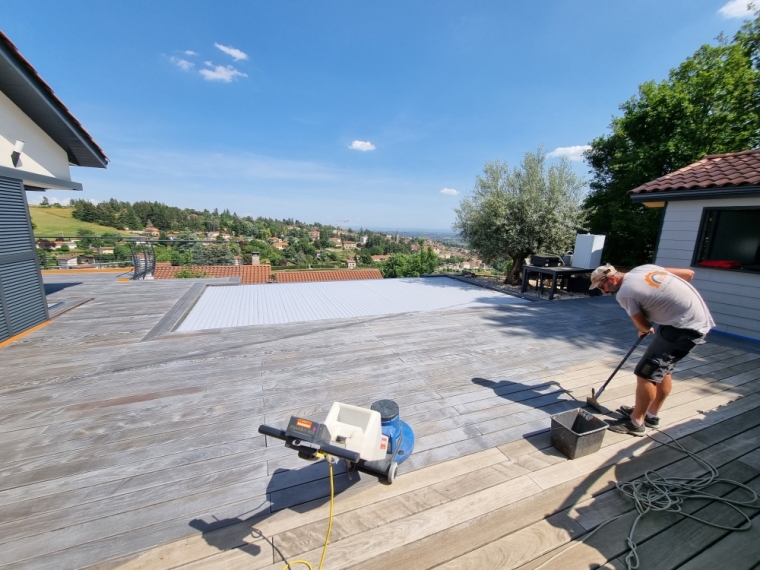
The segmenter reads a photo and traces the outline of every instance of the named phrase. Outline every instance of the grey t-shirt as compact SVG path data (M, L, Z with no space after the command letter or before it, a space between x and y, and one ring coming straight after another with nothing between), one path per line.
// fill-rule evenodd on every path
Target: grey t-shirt
M662 267L655 265L644 265L635 268L625 275L621 286L616 295L617 300L631 317L641 312L649 321L662 325L669 325L679 328L695 330L704 335L715 325L708 308L700 295L693 286L684 280L668 272Z

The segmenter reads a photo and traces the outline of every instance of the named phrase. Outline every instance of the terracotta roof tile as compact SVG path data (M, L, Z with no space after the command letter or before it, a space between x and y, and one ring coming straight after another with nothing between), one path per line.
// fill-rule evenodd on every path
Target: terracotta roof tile
M760 185L760 149L740 152L705 156L702 160L642 185L629 192L633 194L694 189Z
M199 272L208 277L220 278L237 277L241 276L241 271L240 266L193 266L189 269L194 272ZM170 279L174 278L175 273L185 270L185 266L156 266L154 273L154 279Z
M277 273L277 282L284 283L320 281L356 280L371 279L383 279L382 275L378 269L361 269L354 270L283 271ZM272 273L270 265L245 265L241 266L194 266L190 269L195 272L200 272L209 277L225 278L230 277L241 277L241 284L257 284L270 282ZM154 279L172 279L176 273L186 268L182 266L157 265L154 274Z
M244 284L268 283L271 279L271 266L267 264L262 265L247 265L241 266L242 270L241 283Z
M325 270L309 271L277 272L277 282L282 283L321 281L353 280L376 279L383 279L382 275L378 269L360 269L358 270Z

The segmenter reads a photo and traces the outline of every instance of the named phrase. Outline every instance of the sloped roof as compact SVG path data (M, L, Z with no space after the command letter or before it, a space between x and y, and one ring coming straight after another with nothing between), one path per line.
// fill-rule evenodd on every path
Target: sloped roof
M298 271L280 271L276 273L278 283L310 282L382 279L382 275L378 269L361 269L359 270L320 270ZM258 284L270 282L272 273L270 264L262 265L216 266L194 266L190 268L191 271L201 273L208 277L222 278L235 277L240 277L240 284ZM185 267L158 264L155 269L154 279L172 279L176 273L185 270Z
M702 160L685 167L642 185L630 191L631 194L640 194L670 191L719 188L729 188L745 186L760 186L760 149L740 152L705 156Z
M205 277L214 278L240 277L241 273L240 266L229 265L231 266L193 266L188 269L192 272L203 274ZM157 265L154 272L154 279L172 279L176 273L184 271L189 268L183 266Z
M32 65L22 56L17 48L4 33L0 30L0 90L63 149L67 152L68 160L72 165L105 168L109 160L101 148L68 109L55 94L52 89L40 76Z
M359 270L327 270L286 272L286 271L277 272L277 282L283 283L322 281L364 280L367 279L383 279L382 275L378 269L361 269Z
M241 281L242 284L249 284L266 283L270 281L271 277L271 267L268 263L261 265L246 265L240 266L242 270Z

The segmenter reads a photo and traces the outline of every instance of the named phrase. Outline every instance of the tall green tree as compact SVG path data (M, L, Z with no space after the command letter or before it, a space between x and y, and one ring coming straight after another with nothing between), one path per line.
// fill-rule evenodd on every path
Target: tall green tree
M197 265L234 265L234 256L230 250L226 243L203 243L197 242L190 250L193 262Z
M567 159L563 158L547 167L545 151L540 147L535 153L527 152L519 168L510 170L507 163L498 160L486 163L482 174L476 178L474 189L463 199L455 210L456 220L453 227L487 263L509 259L513 261L506 283L516 284L520 283L525 257L538 252L561 252L572 246L576 233L584 224L585 215L581 207L585 192L585 182L575 174Z
M630 202L629 190L702 159L706 155L748 150L760 146L760 16L746 23L730 42L720 37L718 45L703 45L689 58L671 71L667 79L658 83L651 81L639 86L638 94L621 105L622 116L612 118L610 133L593 140L585 157L592 171L591 191L585 203L589 216L589 227L592 232L607 235L603 260L622 265L632 266L648 262L653 258L661 211Z

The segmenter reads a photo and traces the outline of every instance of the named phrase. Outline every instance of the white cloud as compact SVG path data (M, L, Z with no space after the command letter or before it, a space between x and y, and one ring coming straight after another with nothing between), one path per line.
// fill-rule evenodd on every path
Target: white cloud
M217 43L214 43L215 47L227 54L231 56L235 61L244 60L248 60L248 55L239 49Z
M210 61L204 61L204 64L209 67L213 67L213 63Z
M194 63L191 62L184 59L172 56L170 59L171 62L184 71L189 71L194 67Z
M443 188L440 192L441 194L450 195L458 195L458 191L456 189L448 188Z
M719 9L718 13L727 19L736 18L742 18L753 15L754 10L754 6L750 8L751 0L731 0Z
M185 49L184 54L190 56L195 56L199 54L191 50L186 50Z
M579 161L583 160L583 153L587 150L591 148L589 145L574 145L576 146L564 147L559 147L547 154L550 157L566 157L572 161Z
M246 73L241 72L230 65L226 66L217 65L211 69L202 69L198 72L203 76L203 78L209 81L219 81L228 83L237 77L247 77Z
M371 151L376 149L375 145L368 141L364 141L354 140L349 147L350 149L362 151Z

